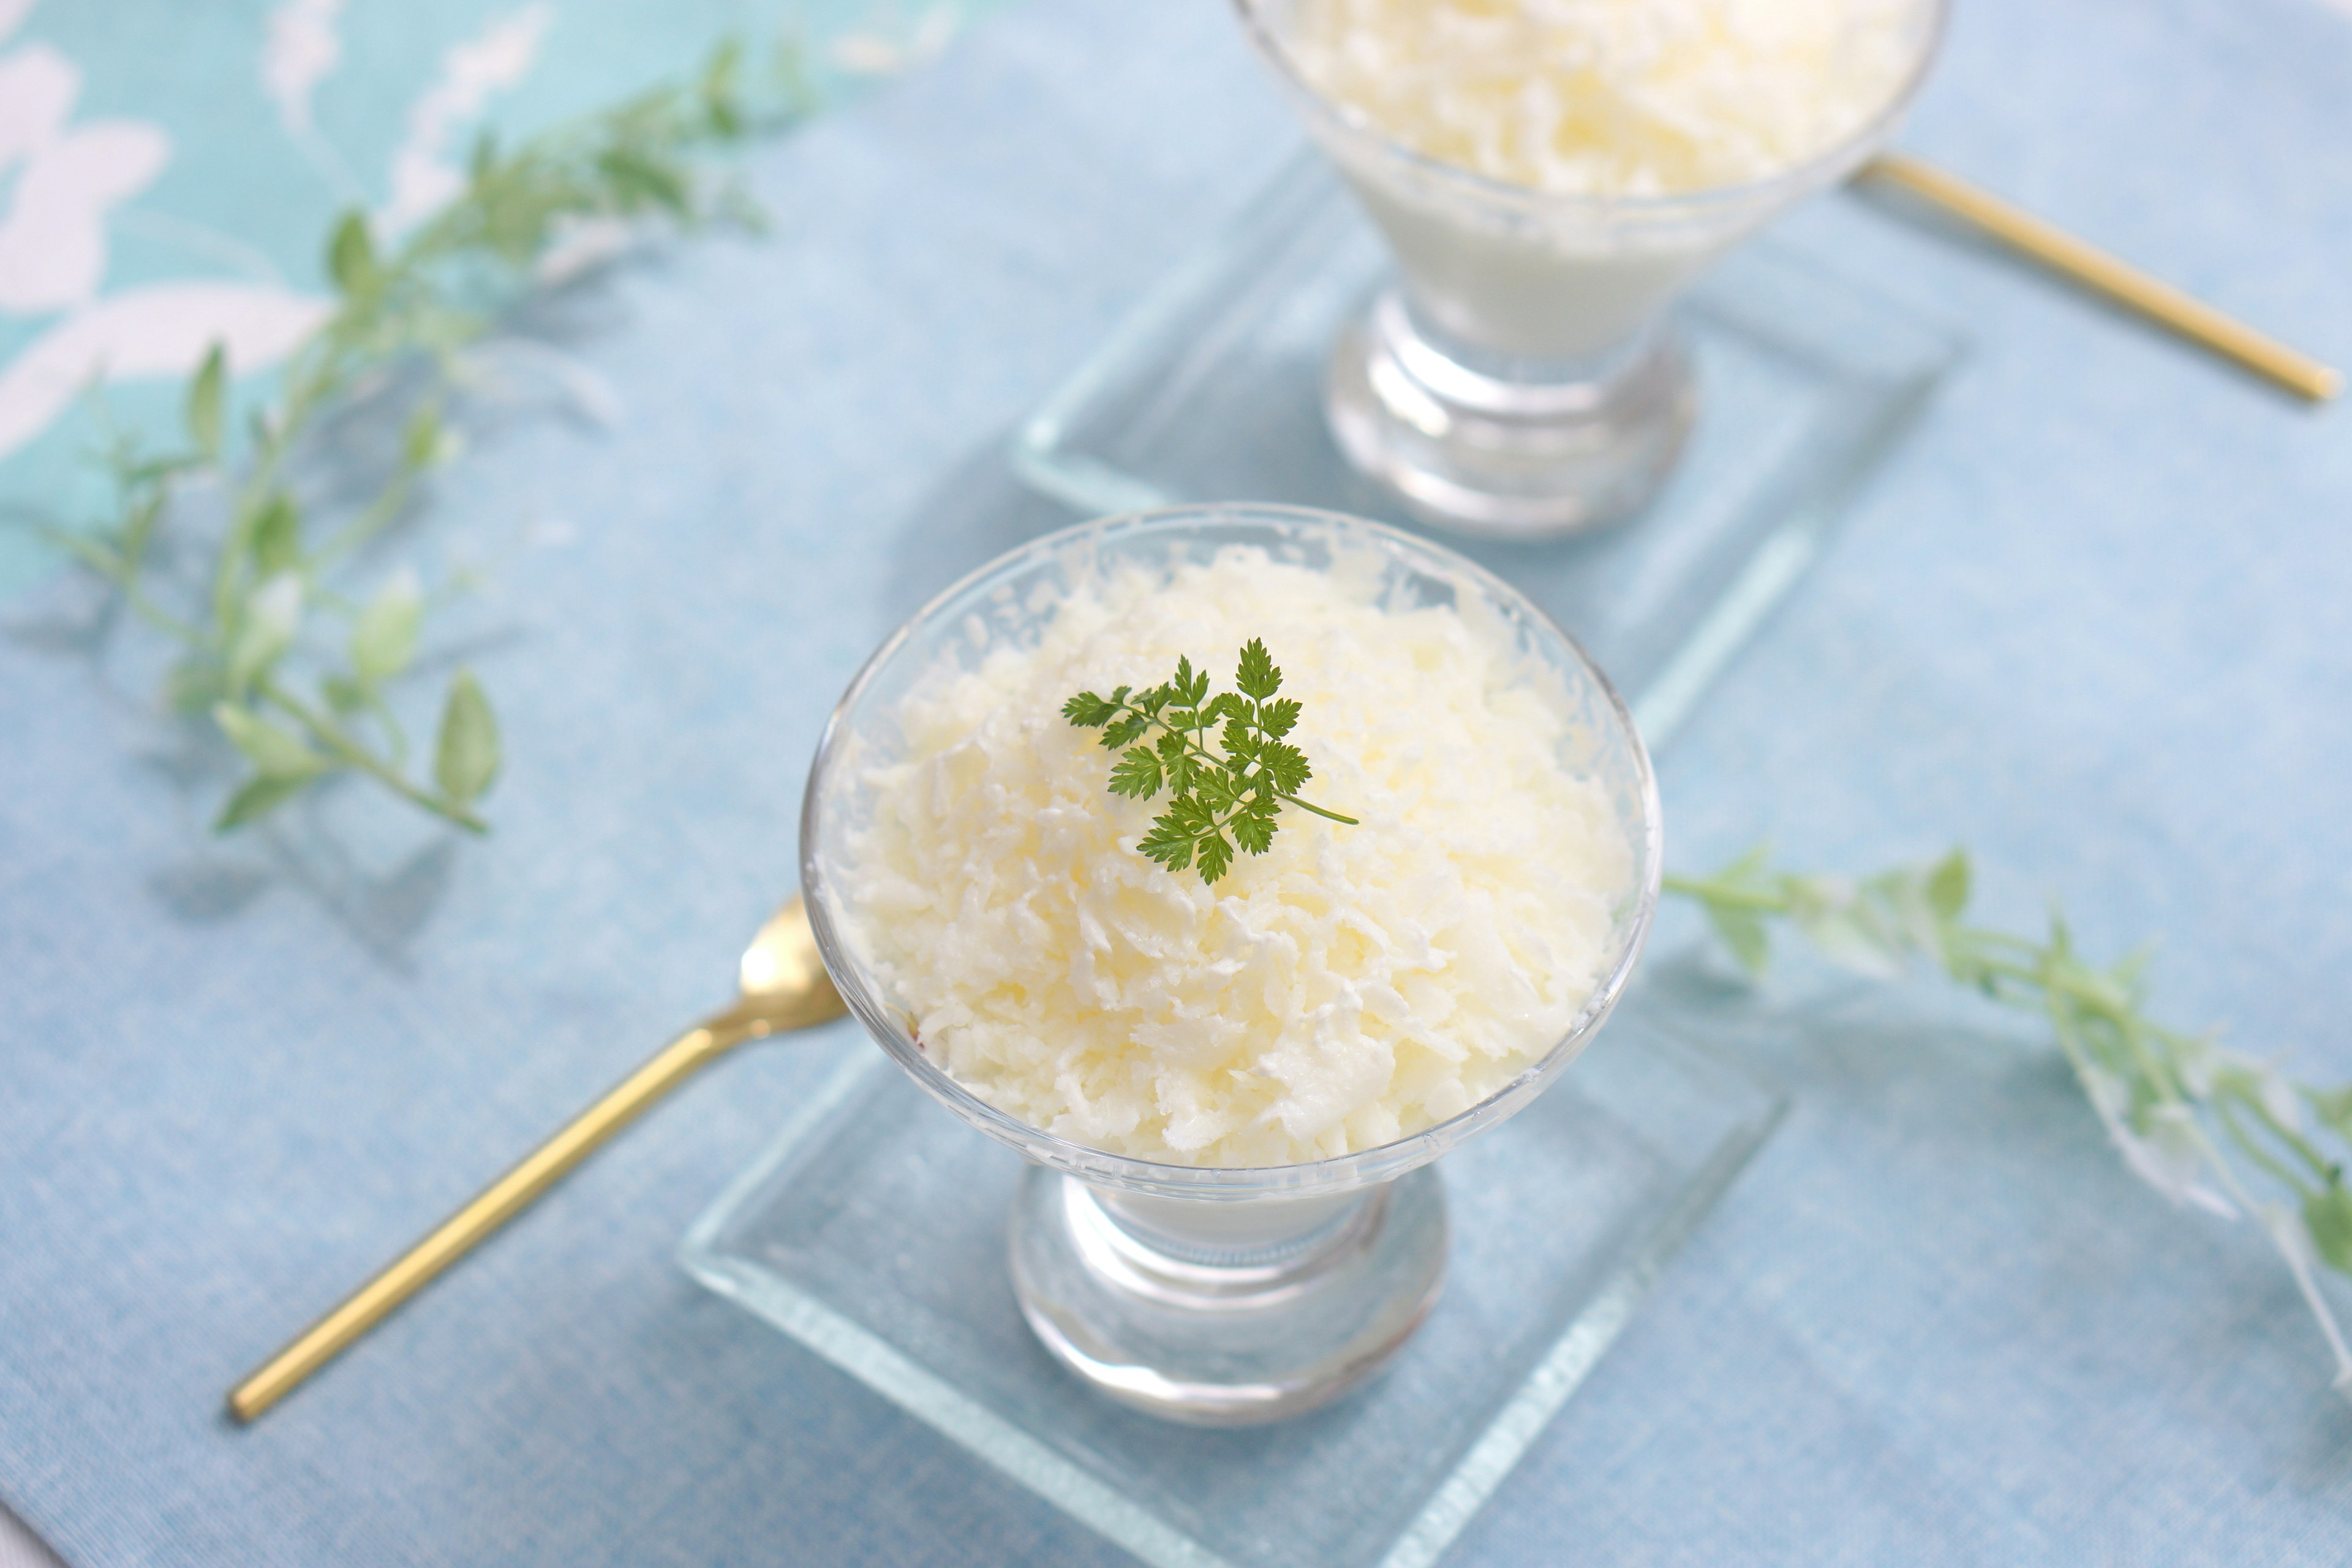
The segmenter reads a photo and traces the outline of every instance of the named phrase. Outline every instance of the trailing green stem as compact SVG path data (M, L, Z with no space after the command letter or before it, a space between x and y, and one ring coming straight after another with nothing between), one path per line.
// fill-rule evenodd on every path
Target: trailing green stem
M1664 877L1665 891L1697 901L1733 955L1759 976L1769 960L1768 919L1789 921L1833 962L1886 977L1926 959L1999 1004L2041 1014L2079 1085L2132 1171L2170 1198L2223 1213L2253 1212L2294 1275L2337 1363L2336 1386L2352 1397L2352 1356L2306 1260L2352 1275L2352 1192L2344 1182L2345 1155L2352 1154L2352 1085L2328 1089L2289 1081L2272 1065L2156 1024L2145 1014L2139 958L2101 970L2080 960L2063 919L2054 913L2046 941L1963 924L1972 876L1964 851L1927 867L1901 868L1858 882L1774 870L1760 847L1710 878ZM2259 1200L2223 1152L2221 1141L2281 1189L2285 1204Z

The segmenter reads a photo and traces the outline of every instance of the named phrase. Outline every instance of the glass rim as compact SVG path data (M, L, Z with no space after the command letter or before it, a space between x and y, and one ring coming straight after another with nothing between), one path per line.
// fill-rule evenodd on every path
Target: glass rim
M846 1004L877 1043L927 1091L971 1125L1036 1162L1101 1184L1156 1195L1226 1201L1323 1193L1370 1185L1406 1173L1521 1109L1589 1043L1621 999L1649 936L1660 899L1663 870L1663 822L1654 769L1628 705L1612 682L1576 640L1519 590L1465 556L1402 529L1332 510L1269 503L1223 502L1162 507L1083 521L1035 538L989 561L936 595L892 632L861 666L830 714L812 762L800 817L800 869L805 906L824 966ZM928 627L964 610L966 597L981 585L1077 544L1223 521L1260 522L1304 534L1360 538L1465 580L1559 643L1593 685L1630 744L1641 805L1640 842L1632 847L1646 870L1633 891L1632 927L1608 970L1560 1037L1501 1089L1454 1116L1374 1148L1310 1162L1250 1166L1188 1165L1125 1156L1045 1131L990 1104L954 1079L917 1045L896 1010L877 994L835 926L819 842L818 812L848 717L886 669Z
M1759 180L1654 195L1611 196L1554 192L1501 180L1423 153L1387 134L1358 109L1331 100L1304 77L1291 55L1262 18L1267 0L1231 0L1255 51L1268 63L1289 95L1299 101L1312 126L1326 126L1349 140L1367 142L1419 174L1467 190L1485 199L1533 212L1665 219L1705 215L1827 184L1862 162L1886 139L1920 89L1938 50L1949 13L1950 0L1917 0L1925 13L1917 50L1898 87L1874 113L1843 137L1801 163Z

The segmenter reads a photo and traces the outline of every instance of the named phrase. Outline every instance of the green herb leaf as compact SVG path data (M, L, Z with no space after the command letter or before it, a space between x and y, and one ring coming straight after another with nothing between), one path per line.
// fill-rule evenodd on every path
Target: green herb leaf
M301 577L289 570L268 578L249 597L227 660L226 687L232 694L242 694L289 649L299 626L304 596Z
M1082 692L1069 699L1065 704L1061 711L1074 727L1098 728L1109 721L1118 712L1118 705L1091 692Z
M2303 1215L2314 1244L2323 1259L2337 1270L2352 1274L2352 1191L2348 1191L2339 1175L2335 1175L2323 1189L2305 1201Z
M1970 895L1970 865L1966 850L1955 849L1927 873L1927 898L1929 906L1941 920L1948 921L1957 920L1966 907Z
M358 686L370 689L404 671L414 658L423 607L423 595L418 580L413 571L403 569L392 574L364 607L354 626L349 650Z
M2304 1096L2317 1115L2342 1137L2352 1141L2352 1085L2331 1089L2304 1089Z
M436 751L435 772L437 784L446 795L461 805L469 804L484 793L494 780L500 765L499 743L494 717L483 691L470 671L461 669L453 677L445 702Z
M1261 702L1275 696L1281 683L1281 673L1274 664L1261 639L1253 638L1241 651L1235 684L1245 696Z
M304 782L323 770L327 763L298 736L246 709L222 701L211 710L216 724L264 778Z
M1162 782L1162 762L1156 752L1139 746L1129 749L1114 767L1110 778L1110 787L1114 794L1146 800L1160 792Z
M368 706L368 694L352 679L331 674L320 681L321 694L336 714L346 717L362 710Z
M686 217L690 204L685 184L676 172L630 149L617 147L605 152L599 160L599 167L623 198L623 209L647 205L659 207L674 217Z
M268 813L302 791L311 782L306 777L257 777L249 780L234 793L212 826L215 833L226 833Z
M166 704L173 712L192 716L208 711L223 696L225 689L220 667L210 658L192 654L175 662L166 676L164 694Z
M1213 884L1222 878L1230 866L1234 856L1234 847L1223 837L1213 829L1204 833L1199 839L1196 854L1199 872L1204 884Z
M1705 907L1710 922L1736 960L1752 975L1760 976L1766 972L1769 955L1769 933L1761 918L1752 910L1725 904L1710 903Z
M328 251L328 265L331 277L345 297L356 298L373 291L380 277L373 237L365 215L353 209L341 217L332 234Z
M191 437L207 459L217 461L221 453L227 378L225 345L216 342L212 345L189 387L184 417Z
M738 102L737 81L741 55L740 41L730 38L715 47L704 69L699 86L704 107L715 129L723 136L731 137L741 132L743 115Z
M292 500L281 489L273 493L252 526L251 547L257 570L267 578L285 573L297 565L300 559L299 518Z
M414 469L422 470L437 466L450 454L451 443L446 441L438 405L429 402L418 405L410 417L404 438L403 455L405 465Z
M1181 656L1171 679L1134 696L1122 685L1107 699L1085 690L1066 700L1060 712L1075 727L1102 730L1101 744L1124 752L1110 773L1109 788L1121 796L1149 800L1165 787L1171 798L1137 846L1146 857L1175 872L1196 865L1204 884L1213 884L1230 869L1236 846L1252 856L1266 853L1277 827L1276 816L1286 802L1346 826L1356 821L1300 799L1297 793L1313 776L1306 753L1280 739L1297 726L1301 708L1295 700L1271 700L1282 679L1261 639L1253 638L1241 651L1236 679L1244 693L1210 694L1211 678ZM1161 732L1149 746L1135 743L1155 727ZM1205 735L1214 731L1220 751L1209 751Z
M1279 808L1279 800L1272 797L1261 797L1249 802L1231 820L1231 829L1237 845L1252 855L1265 854L1269 847L1276 829L1275 816Z
M1295 795L1312 779L1312 770L1303 752L1283 742L1268 742L1258 750L1259 764L1277 793L1286 795Z

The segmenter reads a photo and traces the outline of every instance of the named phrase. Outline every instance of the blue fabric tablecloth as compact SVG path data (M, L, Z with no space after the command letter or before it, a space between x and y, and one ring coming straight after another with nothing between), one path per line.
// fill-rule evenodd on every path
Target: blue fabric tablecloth
M686 1281L669 1258L679 1231L853 1041L844 1026L725 1063L253 1430L219 1415L229 1382L725 989L732 953L791 879L801 773L832 697L882 633L939 585L1061 515L1017 489L1000 460L1008 427L1297 142L1285 111L1211 0L1034 0L978 26L942 60L760 153L751 167L773 234L679 247L588 292L568 341L625 401L609 431L549 418L503 426L439 486L432 528L485 542L539 541L502 568L466 635L504 717L509 763L488 841L458 843L352 789L241 841L204 835L218 784L152 715L150 668L88 652L84 597L16 557L0 613L0 1498L76 1564L1098 1563L1118 1554L855 1383ZM1769 834L1793 862L1860 870L1964 839L1979 851L1992 911L2025 922L2056 892L2095 952L2160 940L2159 1005L2323 1077L2351 1077L2352 430L2342 409L2305 409L1974 244L1838 195L1795 219L1889 290L1968 321L1976 349L1822 566L1661 759L1674 861L1700 868ZM2032 1035L1927 989L1820 988L1719 1003L1755 1026L1759 1065L1797 1089L1797 1111L1455 1552L1460 1563L2340 1563L2352 1558L2352 1420L2291 1284L2252 1230L2176 1214L2129 1178ZM2352 19L2311 0L1965 0L1906 142L2339 363L2352 363ZM168 6L87 3L28 22L127 51ZM581 53L605 92L652 60L639 33ZM1705 967L1686 919L1663 933L1662 969Z

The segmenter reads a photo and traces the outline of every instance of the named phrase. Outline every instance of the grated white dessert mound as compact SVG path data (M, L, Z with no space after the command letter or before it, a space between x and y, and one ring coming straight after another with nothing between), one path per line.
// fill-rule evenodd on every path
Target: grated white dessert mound
M1567 195L1655 197L1753 183L1800 165L1856 132L1893 100L1916 57L1920 0L1298 0L1288 48L1304 78L1327 98L1358 110L1387 135L1421 153L1500 181Z
M1233 1166L1295 1163L1372 1148L1454 1116L1496 1091L1561 1038L1602 977L1613 908L1633 890L1633 850L1601 788L1562 765L1569 717L1529 682L1498 627L1476 628L1454 608L1382 609L1374 561L1312 571L1237 546L1167 581L1131 568L1063 597L1034 649L996 649L975 671L933 670L900 707L905 759L865 773L872 818L847 838L838 871L851 949L912 1017L923 1049L977 1096L1028 1124L1110 1152L1162 1163ZM1112 753L1058 711L1075 692L1157 685L1186 654L1229 690L1239 647L1262 637L1305 713L1292 736L1315 768L1304 798L1360 820L1342 826L1286 805L1268 853L1241 856L1214 888L1148 861L1134 847L1160 805L1110 795Z

